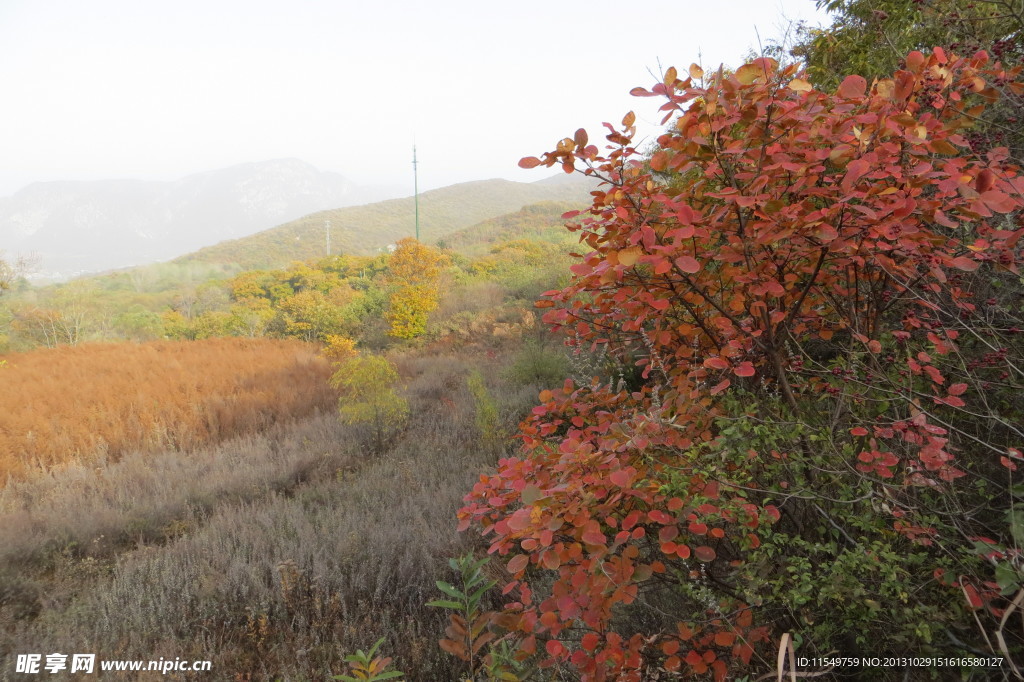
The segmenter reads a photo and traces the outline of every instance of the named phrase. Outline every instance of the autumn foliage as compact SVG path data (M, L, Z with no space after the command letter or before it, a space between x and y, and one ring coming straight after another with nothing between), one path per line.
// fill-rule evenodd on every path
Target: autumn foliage
M327 361L317 355L317 348L301 342L260 339L212 339L193 342L157 342L142 344L99 344L39 350L5 356L0 376L4 388L0 413L0 479L93 456L99 451L114 459L131 450L153 451L170 447L187 448L244 433L278 421L306 415L317 409L332 409L338 395L326 385L331 372Z
M399 240L394 252L388 260L387 280L390 288L389 308L385 315L390 326L389 334L396 338L411 339L422 335L426 330L427 316L437 308L440 297L440 278L448 260L444 254L411 238Z
M893 77L871 83L851 75L833 92L816 91L794 67L759 58L732 73L668 70L663 81L633 95L660 98L667 128L647 157L634 148L634 114L609 129L604 152L582 131L522 167L556 166L605 181L577 229L584 247L568 287L546 293L546 321L568 333L569 343L584 353L605 347L623 364L643 369L639 382L608 376L543 392L531 417L522 426L523 456L502 460L496 473L481 476L460 513L460 529L479 528L508 570L502 625L520 636L520 651L593 680L642 680L694 675L733 678L746 669L774 669L781 634L797 631L811 656L989 651L1019 658L1021 642L1006 633L1006 619L1019 607L1022 518L1014 514L1013 474L1023 459L1019 393L1023 379L1013 290L1019 293L1024 180L1003 149L974 149L963 133L1001 91L1022 92L1017 77L981 53L964 59L937 48L929 55L913 51Z

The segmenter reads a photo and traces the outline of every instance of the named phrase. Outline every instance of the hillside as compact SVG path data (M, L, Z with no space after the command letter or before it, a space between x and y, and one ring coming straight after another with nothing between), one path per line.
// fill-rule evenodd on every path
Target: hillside
M175 263L211 263L236 265L243 269L262 269L278 267L295 260L308 260L326 255L326 225L330 225L331 252L364 255L375 253L404 237L413 235L415 228L415 205L412 196L365 205L318 212L248 237L223 242L177 259ZM569 208L588 203L590 183L582 178L556 183L521 183L497 179L464 183L422 193L419 200L421 242L435 243L453 233L543 201L563 202Z
M394 191L361 187L336 173L324 172L295 158L257 162L192 175L170 182L123 180L35 183L0 201L0 247L11 252L36 254L40 274L51 279L171 258L224 239L238 238L318 210L369 202L396 195Z
M580 204L569 201L545 201L525 206L516 211L482 221L469 227L450 233L438 241L439 245L471 257L480 256L494 246L504 242L519 240L525 240L572 244L577 243L577 237L565 229L565 220L561 217L564 213L578 208Z

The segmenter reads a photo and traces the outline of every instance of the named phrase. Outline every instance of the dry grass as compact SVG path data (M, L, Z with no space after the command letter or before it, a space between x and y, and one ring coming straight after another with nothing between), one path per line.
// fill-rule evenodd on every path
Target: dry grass
M39 350L4 356L0 374L4 389L0 397L0 481L80 460L88 462L99 453L113 461L134 450L153 452L170 447L188 449L266 427L276 422L310 414L315 409L331 409L337 396L326 384L331 369L311 345L293 341L230 338L188 342L156 342L141 344L100 344Z
M516 397L497 401L508 431L536 395L535 389L507 390L501 379L501 358L426 357L411 353L396 357L411 407L410 423L381 458L362 456L362 433L327 414L189 453L130 454L99 472L77 466L12 484L0 494L0 660L17 652L86 651L108 658L185 658L214 660L214 672L202 674L202 680L326 680L343 670L343 655L385 637L384 649L413 682L457 679L454 661L436 647L447 617L423 603L439 596L433 581L452 578L445 560L468 549L454 529L454 512L474 480L499 455L493 444L485 447L475 424L475 406L465 380L472 366L487 378L492 395Z

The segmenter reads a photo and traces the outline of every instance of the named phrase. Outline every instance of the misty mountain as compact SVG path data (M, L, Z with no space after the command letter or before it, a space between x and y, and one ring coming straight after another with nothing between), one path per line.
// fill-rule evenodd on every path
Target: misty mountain
M339 174L321 171L300 160L288 159L242 164L167 182L128 180L35 183L6 198L0 198L0 249L10 253L34 253L39 259L39 270L44 276L59 277L167 259L225 240L239 238L317 211L372 202L402 194L401 190L359 187Z

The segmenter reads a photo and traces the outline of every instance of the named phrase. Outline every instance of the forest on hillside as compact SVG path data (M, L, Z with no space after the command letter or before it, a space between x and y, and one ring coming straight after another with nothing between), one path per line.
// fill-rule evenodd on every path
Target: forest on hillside
M1024 464L1024 169L1024 6L1017 0L828 0L837 21L828 29L801 28L735 68L677 65L633 90L639 110L664 116L657 142L640 144L634 111L599 132L579 129L519 165L581 174L595 183L589 205L531 204L427 243L406 237L374 255L333 255L260 270L196 260L37 290L20 281L17 262L0 267L3 297L0 435L0 621L1 680L20 679L15 656L38 651L96 651L102 658L210 661L210 672L176 672L178 679L563 681L1023 679L1024 660L1024 489L1017 477Z

